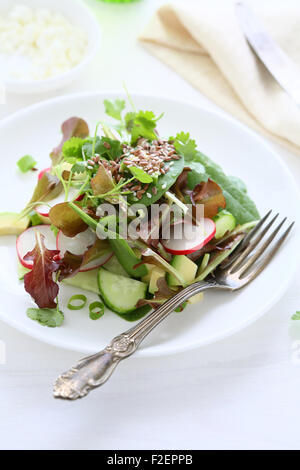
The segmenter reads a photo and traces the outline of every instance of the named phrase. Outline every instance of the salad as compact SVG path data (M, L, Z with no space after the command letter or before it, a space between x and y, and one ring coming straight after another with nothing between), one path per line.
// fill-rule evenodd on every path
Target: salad
M125 100L104 101L105 111L110 121L99 121L92 136L85 120L77 117L71 117L62 124L62 140L50 153L49 167L39 172L31 200L19 214L9 213L0 214L0 235L17 235L16 248L19 266L19 279L24 282L25 290L37 306L27 310L28 317L44 326L55 327L62 325L66 311L61 311L59 297L61 283L74 287L74 293L65 310L78 310L86 306L88 301L82 290L90 291L98 295L100 300L89 305L90 318L96 320L102 317L108 309L128 321L135 321L161 305L186 286L205 279L228 257L260 217L255 204L248 195L246 186L239 178L227 176L219 166L198 150L195 140L186 131L169 136L160 136L158 128L163 115L157 116L151 111L137 111L130 98L131 110L126 110ZM22 172L35 170L36 163L33 157L26 155L19 160L18 165ZM182 312L186 306L202 300L203 293L192 298L177 310Z

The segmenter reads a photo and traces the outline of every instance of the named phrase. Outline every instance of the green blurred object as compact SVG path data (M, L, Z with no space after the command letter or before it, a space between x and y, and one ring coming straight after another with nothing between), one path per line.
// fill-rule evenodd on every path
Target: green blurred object
M137 0L100 0L102 1L112 3L131 3L135 1L139 1Z

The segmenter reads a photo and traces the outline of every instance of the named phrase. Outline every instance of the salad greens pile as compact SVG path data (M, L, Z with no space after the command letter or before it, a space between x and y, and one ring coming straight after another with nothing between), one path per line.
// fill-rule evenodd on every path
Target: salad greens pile
M98 294L101 300L89 305L90 319L96 320L102 317L106 306L126 320L135 321L163 303L181 289L194 282L205 279L238 245L246 232L254 226L259 218L259 213L243 182L236 177L227 176L219 165L200 152L194 139L187 132L179 132L174 136L160 137L157 128L162 115L157 116L151 111L137 111L134 106L127 112L125 100L104 100L105 113L114 123L99 121L92 136L88 124L81 118L73 117L62 123L62 141L50 152L51 167L40 173L37 185L29 202L19 215L0 214L0 234L18 234L17 248L19 259L23 266L20 278L24 278L24 287L38 306L27 311L29 318L45 326L56 327L63 323L64 317L58 302L60 282ZM147 215L154 203L164 204L168 211L175 206L183 215L190 204L193 208L193 223L197 223L195 209L200 203L204 208L204 216L216 230L199 248L178 254L167 249L161 236L164 214L153 222ZM137 203L144 206L144 225L139 226L138 239L124 238L121 231L121 212L127 211L127 224L131 222L130 208ZM87 297L78 293L69 300L68 309L75 310L86 307ZM49 226L51 234L56 240L56 249L50 249L48 240L41 232L40 226ZM36 165L33 159L27 156L18 162L22 172ZM112 205L117 212L115 216L102 214L100 208L103 203ZM202 300L200 295L183 305L181 311L187 304ZM85 245L85 239L93 240Z

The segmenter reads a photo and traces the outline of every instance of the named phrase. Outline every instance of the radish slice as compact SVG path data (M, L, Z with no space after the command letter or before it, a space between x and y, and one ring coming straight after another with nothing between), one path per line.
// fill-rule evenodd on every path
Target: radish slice
M195 225L186 222L184 223L173 225L171 227L170 239L166 240L162 240L162 245L166 251L174 255L185 255L190 254L200 249L208 243L215 236L216 230L216 224L210 219L206 218L201 221L200 225Z
M95 234L91 229L87 229L86 231L79 234L72 238L66 236L60 231L57 236L56 247L60 252L60 256L62 259L67 250L68 251L76 255L83 255L87 250L90 247L94 244L97 238ZM110 251L105 253L100 257L92 261L82 268L81 272L89 271L98 268L104 264L112 257L113 253Z
M58 204L65 202L65 194L63 191L58 197L54 199L49 202L49 206L47 205L41 205L36 207L36 212L40 215L44 217L49 217L49 213L52 207L53 207ZM78 192L78 189L74 188L70 188L69 194L69 198L68 199L70 200L75 199L74 198ZM79 201L83 199L84 195L80 195L75 201Z
M36 238L35 234L37 230L45 236L45 246L50 250L56 250L56 238L49 225L41 225L39 226L31 227L21 234L17 239L16 246L18 257L22 265L28 269L32 269L33 265L33 261L25 261L24 258L29 252L33 251L36 245Z
M92 261L83 267L80 271L81 272L85 272L93 270L98 268L104 265L110 260L114 253L112 252L108 252L102 256Z
M51 168L47 168L45 169L40 171L38 175L38 180L39 180L43 177L45 173L47 173L51 171Z
M95 243L97 237L95 233L91 229L87 229L87 230L79 234L72 238L71 237L67 237L60 231L57 236L56 245L56 249L60 251L60 257L63 258L67 250L68 251L76 255L83 255L87 250L90 247Z

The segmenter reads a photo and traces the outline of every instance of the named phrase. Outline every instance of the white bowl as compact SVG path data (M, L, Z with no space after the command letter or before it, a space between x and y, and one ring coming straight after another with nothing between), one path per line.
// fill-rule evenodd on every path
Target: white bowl
M0 14L6 13L16 4L26 4L26 6L44 8L61 13L73 24L79 27L87 33L88 39L88 45L86 53L82 61L76 66L67 72L61 74L54 77L43 80L20 80L8 78L4 80L4 87L7 92L11 92L21 94L44 93L50 91L59 89L69 84L73 81L78 78L94 58L99 48L101 35L100 26L88 7L83 4L80 0L1 0L0 5ZM1 57L0 59L0 70L3 66L3 62L1 65Z

